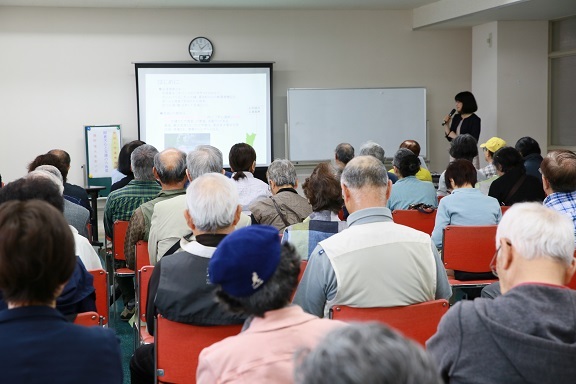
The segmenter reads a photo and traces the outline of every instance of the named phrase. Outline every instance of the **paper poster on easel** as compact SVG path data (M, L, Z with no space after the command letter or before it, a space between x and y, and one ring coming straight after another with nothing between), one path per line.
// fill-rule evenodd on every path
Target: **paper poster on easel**
M111 177L113 170L117 168L118 156L121 146L121 132L120 125L107 125L105 126L85 126L86 149L87 159L87 172L88 180L99 178L107 178Z

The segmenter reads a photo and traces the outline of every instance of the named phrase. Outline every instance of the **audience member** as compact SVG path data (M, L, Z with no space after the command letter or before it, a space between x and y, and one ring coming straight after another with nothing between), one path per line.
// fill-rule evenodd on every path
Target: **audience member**
M394 224L390 210L386 206L392 186L383 163L371 156L359 156L350 161L342 173L341 184L345 204L351 213L347 220L349 228L321 242L312 253L293 302L301 305L306 312L324 317L332 305L339 304L359 307L402 306L451 296L451 291L444 268L436 249L427 234L405 226Z
M497 137L493 137L489 139L489 140L482 144L481 143L479 147L483 149L485 161L487 162L487 166L477 171L482 173L486 179L490 179L497 175L497 171L493 163L493 157L495 152L501 148L506 146L506 142L502 139Z
M311 175L305 181L302 187L305 195L312 207L313 212L301 223L294 224L285 228L281 243L289 242L293 245L300 256L303 260L307 260L310 254L319 242L347 228L347 223L338 219L338 214L343 204L342 194L339 180L335 170L330 163L320 163L313 171Z
M424 157L420 156L421 148L418 142L414 140L405 140L400 144L399 148L404 148L408 149L414 153L418 158L420 162L420 167L419 171L415 175L419 180L432 182L432 177L425 162Z
M493 162L500 177L492 182L489 191L489 195L495 198L504 206L509 206L518 202L534 201L541 202L545 197L541 182L534 177L526 174L525 168L521 154L515 148L509 147L503 147L495 153Z
M327 334L314 349L310 351L304 350L296 355L295 383L300 384L333 383L360 384L438 384L442 383L431 358L422 348L382 323L372 322L368 323L358 323L336 329Z
M189 226L195 235L195 240L184 245L182 251L164 257L157 263L150 279L146 315L148 332L153 335L155 331L153 318L159 314L172 321L200 325L213 325L240 324L245 319L243 315L229 313L214 300L215 285L210 284L207 278L208 263L222 240L233 231L240 217L242 209L238 202L238 193L234 185L224 175L216 173L207 173L193 180L187 188L186 197L187 208L185 215ZM154 365L154 344L148 344L138 348L131 360L130 365L132 383L153 383L155 378ZM277 233L276 240L279 244Z
M569 216L573 221L576 234L576 154L568 150L556 150L548 153L541 163L542 180L544 190L547 195L543 203L546 207L552 208Z
M209 278L212 283L218 285L217 298L233 312L249 316L241 333L223 340L203 350L200 355L197 376L197 383L247 382L293 383L294 352L302 348L311 348L330 330L345 326L344 323L334 320L321 319L303 312L301 308L295 305L290 305L290 298L297 284L300 265L300 257L289 243L280 246L277 229L269 226L252 226L237 230L226 237L220 244L209 263Z
M451 157L451 161L460 159L464 159L473 162L474 158L478 156L477 142L470 134L461 134L452 140L449 153ZM439 197L447 196L450 192L445 179L445 171L440 176L438 184L437 195ZM485 180L485 176L481 173L477 173L477 181L481 181Z
M502 218L496 234L495 272L499 276L503 295L493 300L485 299L458 302L441 320L436 334L427 342L427 350L435 359L442 377L448 383L504 383L508 384L533 383L572 383L576 374L574 359L576 352L575 334L576 320L573 308L576 301L576 291L563 286L570 280L576 268L574 260L574 225L568 217L536 203L520 203L511 207Z
M269 196L270 192L267 184L261 180L254 177L254 173L256 166L256 153L253 147L245 143L239 143L232 146L229 153L229 163L233 173L232 177L238 190L243 211L249 211L249 206L258 198L262 196Z
M71 160L70 156L66 151L59 149L52 149L47 153L57 156L62 162L65 168L65 172L62 175L64 187L64 198L72 202L80 205L88 210L92 215L92 210L87 192L84 188L77 185L72 184L67 181L68 172L71 166Z
M351 144L347 143L341 143L336 146L335 152L335 156L334 154L336 168L341 172L344 168L347 163L354 157L354 148Z
M392 211L396 209L408 209L409 205L422 203L430 206L437 207L437 202L436 191L432 183L419 180L415 175L420 169L420 162L417 156L411 150L404 148L400 148L395 154L393 160L393 166L394 172L399 178L397 182L393 185L390 196L387 203L387 207Z
M385 162L385 151L383 147L377 143L372 141L368 141L363 144L360 149L359 154L360 156L364 156L368 155L376 158L384 164ZM398 178L395 174L391 172L387 172L388 179L392 181L393 185L398 179Z
M293 224L301 222L312 213L312 208L308 201L297 193L296 189L298 184L296 171L293 165L289 160L283 159L276 159L269 166L267 172L267 178L269 183L272 196L259 198L252 203L249 207L252 215L252 223L271 225L277 228L281 232L287 227Z
M112 331L101 327L84 327L68 323L60 313L55 310L57 297L74 274L77 264L74 254L74 239L61 212L42 200L6 202L0 206L0 287L8 304L8 310L0 311L0 337L2 344L0 355L0 367L2 371L2 380L9 383L43 383L54 380L60 383L122 383L121 353L118 340Z
M540 173L539 171L540 165L543 159L541 155L541 150L539 145L537 141L530 137L523 137L517 141L515 145L515 149L522 155L524 161L524 165L526 170L526 174L534 177L541 181Z
M155 198L144 203L137 208L132 215L127 231L124 246L124 252L126 259L126 263L129 268L135 269L135 245L140 240L148 241L152 215L156 204L162 201L170 199L177 196L185 194L186 174L186 154L178 149L171 148L163 151L155 155L153 171L155 177L159 182L162 189Z
M121 149L118 156L118 166L116 170L114 170L118 172L113 172L113 177L112 181L111 192L119 189L125 186L134 179L134 174L132 170L131 163L131 155L134 150L140 146L146 144L145 142L138 140L134 140L124 145Z

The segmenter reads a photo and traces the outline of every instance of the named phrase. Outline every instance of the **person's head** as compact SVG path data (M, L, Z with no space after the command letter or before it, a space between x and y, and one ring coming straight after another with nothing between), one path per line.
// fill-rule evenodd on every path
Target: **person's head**
M302 350L297 354L295 369L295 382L299 384L328 383L371 384L438 384L442 383L434 363L429 355L419 346L382 323L376 322L355 323L333 330L326 335L313 350Z
M233 179L236 180L246 177L244 172L253 172L255 168L256 162L256 153L253 147L248 144L244 143L239 143L232 146L229 153L229 163L232 171L235 172Z
M387 171L383 163L373 156L357 156L347 164L341 175L341 184L344 202L349 212L352 213L358 210L371 207L385 207L390 195L392 182L388 179Z
M525 170L523 159L521 155L515 148L511 147L503 147L496 152L493 157L493 164L499 172L504 174L510 171L517 169Z
M452 140L450 149L449 154L455 159L465 159L471 161L478 155L478 150L477 143L473 136L466 134L461 134Z
M219 244L209 263L209 277L212 284L219 285L216 293L218 300L227 306L229 310L256 316L263 317L265 312L280 309L288 305L291 300L291 296L297 285L301 259L291 243L280 244L277 228L264 225L255 225L239 229L226 236Z
M314 212L318 212L324 210L329 210L337 214L342 207L343 203L341 187L335 170L330 163L320 163L315 168L312 173L305 181L302 186L303 191L311 206Z
M151 145L145 144L138 147L132 152L131 157L131 167L135 180L152 181L156 179L153 172L154 162L154 158L159 151Z
M452 189L461 188L467 186L473 187L477 182L477 172L472 162L463 159L459 159L450 163L447 168L445 172L445 180L451 185Z
M64 199L61 192L56 183L51 177L56 178L43 171L44 175L35 175L35 173L40 171L34 171L31 176L19 179L5 185L0 191L0 204L13 200L26 201L36 199L45 201L62 213L64 210Z
M56 156L59 157L63 164L69 169L70 169L71 164L71 160L70 156L66 151L59 149L53 149L48 152L48 153Z
M222 153L218 148L208 145L198 145L195 149L188 153L186 161L187 165L187 172L189 180L193 180L204 174L213 172L217 173L221 173L223 169L223 158Z
M383 163L384 163L385 159L385 151L383 147L377 143L372 141L366 141L361 147L359 151L359 155L362 156L367 156L367 155L375 157Z
M399 148L404 148L408 149L413 152L416 156L420 155L421 148L418 142L414 140L405 140L400 144Z
M400 148L395 154L393 160L393 164L395 171L399 177L403 178L416 175L416 174L420 169L420 161L416 155L410 150L405 148Z
M516 285L528 281L538 281L561 285L569 282L575 269L574 260L574 246L575 242L574 225L570 217L562 213L546 207L539 203L517 203L509 208L498 225L496 236L496 245L498 249L496 263L496 270L500 279L502 294Z
M60 172L64 183L66 182L67 178L68 171L68 167L63 163L59 157L53 154L46 153L48 154L43 154L36 157L28 166L28 172L35 170L38 166L45 165L50 165L56 167Z
M289 160L285 159L275 159L270 165L267 170L267 177L270 188L272 193L275 194L279 191L278 190L284 187L297 187L297 176L296 171L293 165Z
M238 222L242 208L239 204L239 196L236 186L225 176L220 173L208 173L194 179L189 185L186 192L186 197L187 209L184 213L189 226L193 230L196 235L203 233L226 233L233 230L234 225Z
M478 108L476 100L474 96L470 91L464 91L459 93L455 96L456 108L457 112L461 114L470 114L476 112Z
M11 306L46 305L55 306L55 300L74 271L76 264L74 238L62 213L46 202L38 200L28 201L11 201L0 204L0 273L0 285L5 301Z
M517 149L521 154L524 157L533 154L541 155L541 151L540 147L537 141L530 137L526 136L521 138L516 142L515 147L516 151Z
M545 191L549 193L558 192L562 192L567 193L576 191L576 155L574 152L567 150L555 150L548 153L541 163L540 168L543 178L543 183Z
M506 146L506 142L502 139L497 137L493 137L484 143L480 144L480 146L483 150L485 159L488 163L492 163L494 153L500 149L501 148Z
M344 166L353 158L354 158L354 148L351 144L347 143L341 143L339 144L338 144L335 150L335 160L341 163L343 167Z
M170 148L158 153L154 157L154 166L153 170L162 185L174 185L181 184L185 181L186 175L186 154L178 149Z
M55 167L47 165L37 167L37 169L27 174L24 178L29 179L42 179L47 180L57 187L60 194L63 196L64 191L64 187L61 176L59 172Z
M140 146L146 144L144 141L138 140L134 140L124 145L121 149L118 156L118 163L117 170L121 173L127 176L133 176L131 165L131 155L134 150Z

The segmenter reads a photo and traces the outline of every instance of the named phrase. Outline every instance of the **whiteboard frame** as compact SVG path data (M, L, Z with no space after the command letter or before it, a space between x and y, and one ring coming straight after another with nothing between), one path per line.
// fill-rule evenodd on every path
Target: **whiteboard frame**
M88 182L89 184L91 179L98 179L102 178L111 177L113 170L115 169L114 165L114 161L117 161L117 155L116 158L110 157L111 161L109 174L105 175L100 174L92 177L90 168L92 151L90 151L89 144L90 143L88 135L92 129L98 129L105 130L116 129L118 133L118 150L120 150L122 146L121 124L111 124L109 125L85 125L84 128L85 135L86 157L86 173Z

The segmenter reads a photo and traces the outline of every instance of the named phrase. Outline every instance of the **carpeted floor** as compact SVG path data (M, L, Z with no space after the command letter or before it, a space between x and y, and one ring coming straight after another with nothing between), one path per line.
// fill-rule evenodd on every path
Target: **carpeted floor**
M120 299L117 306L118 313L111 321L109 327L115 331L120 340L121 344L122 360L124 375L124 384L130 384L129 362L134 350L134 337L133 330L128 322L124 322L120 320L119 313L124 308ZM113 305L110 309L111 316L112 316L114 308Z

